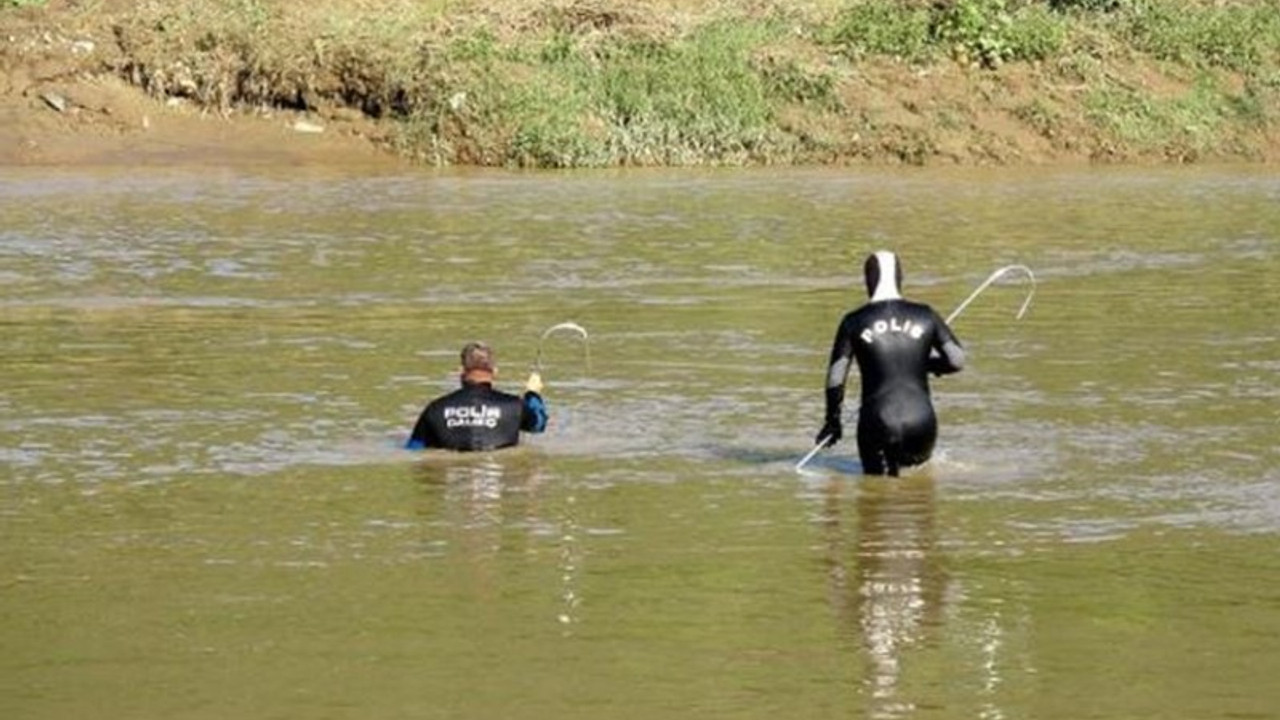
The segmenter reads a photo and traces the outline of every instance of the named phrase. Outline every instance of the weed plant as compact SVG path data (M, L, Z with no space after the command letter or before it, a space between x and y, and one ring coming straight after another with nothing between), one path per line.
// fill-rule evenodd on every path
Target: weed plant
M1048 137L1076 117L1109 142L1149 150L1175 146L1206 155L1234 126L1264 127L1275 121L1280 92L1280 0L1226 3L1172 0L818 0L775 6L742 0L638 4L615 0L511 0L501 3L394 0L166 0L150 0L119 22L122 57L116 70L157 95L187 97L206 107L357 108L368 115L400 121L400 150L434 164L467 163L538 167L777 162L830 150L844 140L794 126L796 116L815 126L854 126L867 112L848 85L864 68L886 63L921 69L951 67L998 77L1014 65L1030 69L1049 86L1085 80L1091 87L1078 114L1047 98L1010 108L1009 115ZM1107 68L1145 64L1173 78L1193 78L1182 97L1158 97Z

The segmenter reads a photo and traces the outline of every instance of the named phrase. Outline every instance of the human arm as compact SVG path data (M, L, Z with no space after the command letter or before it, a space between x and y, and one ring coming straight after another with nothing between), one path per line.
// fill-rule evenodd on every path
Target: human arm
M532 433L540 433L544 431L548 423L548 414L545 402L541 395L543 384L539 373L533 372L526 383L526 390L522 397L523 405L521 420L521 430Z
M965 366L965 351L952 331L942 319L935 314L935 325L937 329L927 364L927 369L932 375L939 376L959 372Z
M844 323L837 332L829 358L825 387L825 404L824 423L814 442L834 445L842 438L843 432L841 415L847 379L853 356L852 334L844 331Z
M404 447L408 450L423 450L429 447L428 441L429 427L427 419L427 413L425 409L420 415Z

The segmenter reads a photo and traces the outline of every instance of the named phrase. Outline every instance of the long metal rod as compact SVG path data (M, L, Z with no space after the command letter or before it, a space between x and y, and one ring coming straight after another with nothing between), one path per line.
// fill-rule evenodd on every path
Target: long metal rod
M1003 275L1011 271L1020 271L1026 274L1030 282L1030 289L1014 319L1022 319L1030 305L1036 289L1036 280L1034 274L1029 267L1019 264L1015 264L1002 267L996 270L946 317L945 322L949 325L965 310L972 301ZM830 437L824 436L819 439L815 445L795 466L795 471L799 472L823 449L828 445Z
M831 436L824 436L819 439L815 445L795 466L795 470L798 472L818 453L827 446Z

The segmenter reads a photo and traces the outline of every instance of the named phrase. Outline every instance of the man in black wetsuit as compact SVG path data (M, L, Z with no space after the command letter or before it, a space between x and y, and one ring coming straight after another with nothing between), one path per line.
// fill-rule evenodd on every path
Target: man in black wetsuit
M964 366L964 351L951 330L930 306L903 299L899 289L902 278L902 267L893 253L880 250L867 258L864 270L869 302L842 319L831 351L826 383L826 421L815 442L835 445L843 436L841 414L846 382L852 359L856 358L861 378L861 406L857 432L859 454L865 474L897 476L900 468L921 464L930 458L937 437L937 422L931 399L927 374L942 375L957 372Z
M474 342L466 345L461 352L462 372L460 389L433 401L423 410L406 445L407 449L416 450L438 448L460 451L492 450L518 444L520 432L541 433L547 425L548 415L541 393L542 381L537 371L530 374L523 397L495 390L493 386L496 370L493 351L484 343Z

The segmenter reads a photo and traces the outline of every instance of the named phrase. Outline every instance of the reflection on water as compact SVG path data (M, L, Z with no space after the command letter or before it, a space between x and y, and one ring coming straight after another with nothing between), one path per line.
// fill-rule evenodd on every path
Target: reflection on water
M465 717L1204 717L1264 715L1274 709L1276 532L1280 529L1280 328L1280 182L1272 172L1210 168L1001 172L746 171L524 174L98 175L26 170L0 176L0 631L8 641L0 672L0 711L7 715ZM896 249L906 268L906 293L948 311L999 265L1026 263L1040 282L1027 318L1013 320L1024 286L992 287L955 324L972 361L964 373L935 384L940 446L926 470L893 483L861 477L851 442L820 454L800 477L792 469L820 425L825 354L837 319L860 301L860 259L876 248ZM478 337L497 346L501 385L511 390L540 360L552 416L549 430L511 453L458 458L398 450L424 401L456 386L456 347ZM591 332L590 364L576 338L540 335L565 320Z
M546 458L540 453L521 448L496 453L457 456L445 453L426 453L413 467L413 476L426 495L419 513L426 528L451 539L428 541L433 555L455 554L465 559L466 565L492 585L501 571L499 558L506 553L528 553L531 547L547 541L555 547L560 580L559 594L561 603L555 619L569 630L578 619L578 610L582 600L578 586L583 563L582 530L575 515L576 493L571 491L547 492L546 484L550 481L544 468ZM457 542L461 547L449 547L449 542Z
M823 523L828 539L833 604L844 627L865 650L870 668L864 680L871 700L871 716L878 718L905 717L918 708L899 686L908 654L928 641L928 635L941 632L950 580L943 566L935 525L935 481L927 475L908 476L895 481L867 478L855 487L844 481L831 481L825 490L827 498Z

